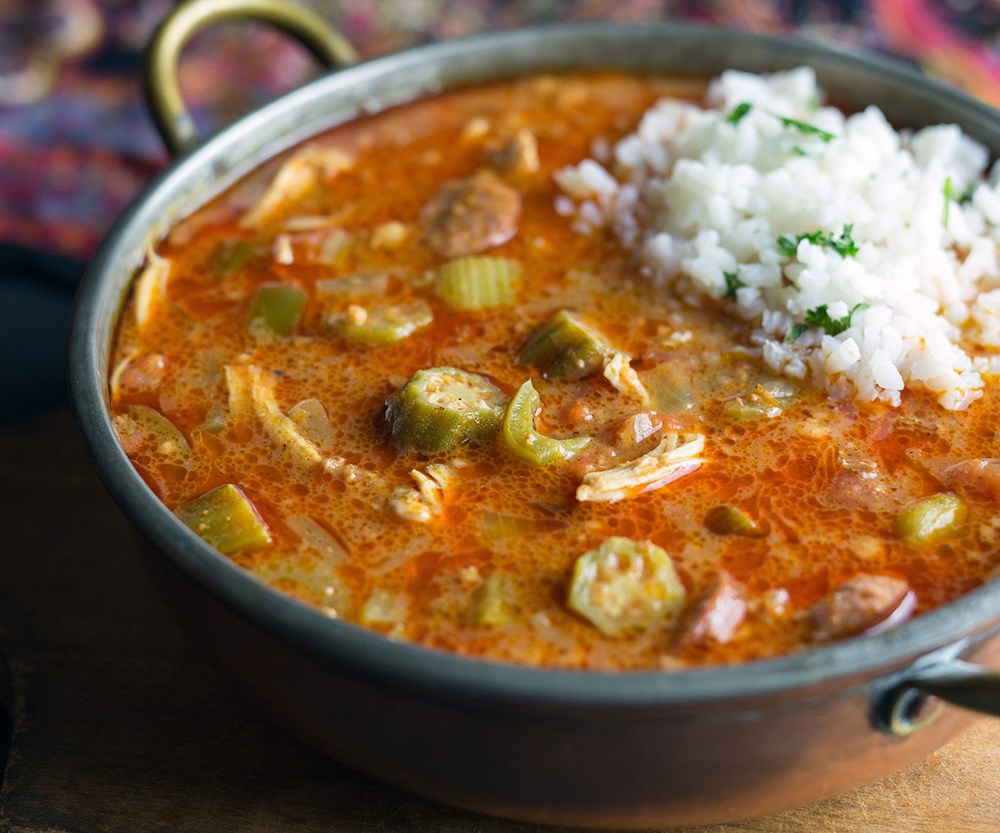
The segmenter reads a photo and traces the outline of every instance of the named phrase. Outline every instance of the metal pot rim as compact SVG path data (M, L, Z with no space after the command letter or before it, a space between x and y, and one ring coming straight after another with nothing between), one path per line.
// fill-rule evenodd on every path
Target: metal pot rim
M346 95L356 115L365 111L367 103L351 96L351 90L427 67L467 62L472 80L503 76L505 72L476 70L474 56L506 54L508 71L522 71L526 50L581 44L584 52L633 39L724 44L727 49L750 49L762 55L777 49L880 78L948 105L979 128L980 139L1000 148L1000 113L923 77L893 60L788 39L686 25L573 24L512 31L429 45L369 62L315 80L235 122L177 160L157 176L122 216L93 260L79 292L70 335L70 390L78 425L99 474L130 520L169 558L230 609L305 653L390 684L458 700L497 700L553 706L620 709L701 707L768 700L773 702L852 686L894 672L939 649L976 641L1000 622L1000 582L993 581L894 630L771 659L727 666L680 671L612 673L555 670L503 665L392 641L356 626L332 620L268 587L211 548L178 521L143 482L119 446L107 412L107 349L123 291L114 277L139 266L136 240L155 238L164 231L165 196L184 178L212 176L227 164L227 151L274 119L292 120L322 96ZM237 163L245 169L304 138L291 127L261 153L240 153ZM428 93L434 85L419 77L413 83ZM391 93L381 103L397 103Z

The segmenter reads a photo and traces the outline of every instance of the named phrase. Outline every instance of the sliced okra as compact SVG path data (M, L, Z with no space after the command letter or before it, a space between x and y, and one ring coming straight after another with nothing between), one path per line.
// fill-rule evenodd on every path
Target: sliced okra
M534 366L547 378L562 378L577 380L601 371L616 351L597 330L582 320L576 313L563 309L555 313L535 330L522 350L518 361Z
M676 616L684 605L685 591L668 553L650 541L637 541L624 537L610 537L597 548L582 555L576 560L567 598L568 607L588 620L607 636L618 637L649 627Z
M542 434L535 428L534 421L535 414L540 408L540 398L531 381L527 379L508 403L503 419L502 436L507 447L520 457L538 466L545 466L557 461L569 459L587 446L590 441L590 437L575 437L560 439L549 437Z
M399 448L430 452L442 451L457 444L484 440L495 432L503 416L507 397L484 376L445 366L417 371L408 381L387 400L385 415L393 440Z

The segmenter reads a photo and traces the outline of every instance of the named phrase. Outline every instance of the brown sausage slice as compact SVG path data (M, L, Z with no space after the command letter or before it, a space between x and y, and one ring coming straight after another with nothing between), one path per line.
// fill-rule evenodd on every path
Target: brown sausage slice
M942 474L941 479L949 488L964 487L985 494L994 499L1000 499L1000 459L992 458L978 458L965 461L948 467Z
M422 210L420 220L426 240L438 255L449 258L471 255L502 244L511 238L516 232L521 210L521 199L518 191L488 170L480 170L471 177L445 182Z
M730 640L744 620L746 613L746 601L742 586L727 572L721 571L709 586L690 615L678 640L678 647L682 648L701 645L711 641L722 644Z
M876 632L901 623L911 616L915 607L916 598L905 579L882 575L859 574L843 583L811 607L808 613L809 624L816 639L824 641L842 638L866 632Z
M538 172L540 165L537 140L533 133L523 128L489 153L490 161L501 170L516 174L526 174Z

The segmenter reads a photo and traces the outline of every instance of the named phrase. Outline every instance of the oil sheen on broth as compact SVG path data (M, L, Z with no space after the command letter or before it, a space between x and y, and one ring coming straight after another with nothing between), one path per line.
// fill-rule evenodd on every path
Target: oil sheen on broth
M607 74L521 79L446 93L344 125L265 167L182 222L151 252L121 319L111 364L114 422L124 449L159 499L231 559L272 586L330 615L415 643L501 661L589 669L667 669L767 657L884 627L953 599L987 579L997 566L999 471L994 461L999 401L991 386L965 411L944 410L929 393L906 389L898 406L829 395L823 386L773 373L725 306L693 303L646 280L632 252L605 229L584 233L555 208L560 194L553 173L614 145L663 96L698 99L704 82Z

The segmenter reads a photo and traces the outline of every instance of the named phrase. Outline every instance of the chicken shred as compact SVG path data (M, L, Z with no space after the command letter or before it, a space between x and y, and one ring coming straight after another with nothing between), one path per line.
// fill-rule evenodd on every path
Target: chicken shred
M314 145L304 148L287 159L280 168L261 199L242 217L241 224L244 228L260 227L275 219L284 209L295 205L326 180L351 167L353 160L341 151L331 148Z
M698 469L703 461L699 456L704 450L704 435L695 434L682 437L672 432L665 435L656 448L631 461L609 469L587 472L576 492L577 500L583 502L616 502L658 489Z

